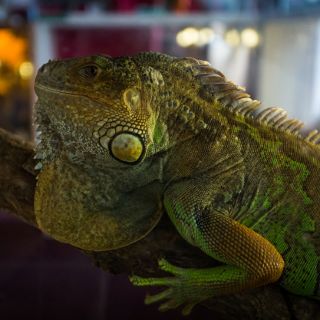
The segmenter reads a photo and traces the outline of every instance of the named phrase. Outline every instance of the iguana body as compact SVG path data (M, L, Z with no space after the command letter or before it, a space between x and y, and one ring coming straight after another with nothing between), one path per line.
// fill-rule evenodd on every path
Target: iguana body
M277 281L286 289L294 293L316 298L320 296L320 196L319 192L320 174L320 134L315 130L304 138L300 135L301 122L287 119L284 110L275 108L259 111L259 101L253 101L243 89L226 80L221 73L210 67L208 63L191 58L179 59L156 53L143 53L135 56L115 58L97 56L50 62L40 69L36 81L37 102L36 116L42 136L37 152L42 168L39 174L35 202L35 210L39 227L55 238L81 248L92 250L109 250L125 246L140 239L156 225L164 208L179 232L186 240L223 264L211 269L184 269L173 266L164 260L160 261L160 267L174 275L166 278L148 278L132 277L133 283L139 285L162 285L170 287L159 294L147 298L146 303L166 300L160 308L169 309L184 304L184 312L188 313L196 303L213 296L238 292Z

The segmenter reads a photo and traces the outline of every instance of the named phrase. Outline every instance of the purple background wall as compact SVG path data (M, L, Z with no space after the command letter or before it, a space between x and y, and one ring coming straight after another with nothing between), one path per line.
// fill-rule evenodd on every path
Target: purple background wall
M163 313L157 312L157 306L144 306L143 299L148 289L133 287L129 282L126 275L114 276L95 267L91 260L79 250L53 240L45 236L38 230L4 213L0 213L0 320L19 320L23 319L42 320L72 320L145 319L161 320L186 319L177 311ZM199 308L187 319L210 319L210 314Z

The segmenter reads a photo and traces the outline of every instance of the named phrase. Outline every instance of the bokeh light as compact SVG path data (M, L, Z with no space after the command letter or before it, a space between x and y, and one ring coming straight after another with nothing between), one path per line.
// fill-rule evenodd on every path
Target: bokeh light
M214 32L212 28L204 27L206 28L202 28L197 32L199 33L198 40L196 43L197 46L202 46L206 45L211 42L214 38Z
M243 44L244 45L250 48L253 48L257 46L260 42L260 38L259 34L255 29L251 28L247 28L241 31L241 40Z
M8 29L0 29L0 59L3 64L7 64L11 68L17 70L22 62L25 60L27 44L25 39L16 36L13 32Z
M28 61L22 62L19 68L19 73L22 79L27 80L31 78L34 72L34 68L32 63Z
M231 46L237 46L239 45L241 40L240 37L239 31L235 29L231 29L227 31L224 36L224 39L227 44Z
M198 30L192 27L188 27L178 32L176 38L177 43L182 47L187 47L193 45L197 42L199 38L199 34Z
M183 47L196 46L200 47L206 45L211 41L213 40L214 36L214 32L212 28L207 27L199 28L199 29L192 27L188 27L178 32L176 36L176 40L179 46Z

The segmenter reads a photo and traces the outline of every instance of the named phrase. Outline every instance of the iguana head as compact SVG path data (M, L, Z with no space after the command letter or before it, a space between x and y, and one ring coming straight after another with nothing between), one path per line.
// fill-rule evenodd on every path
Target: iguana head
M160 72L148 64L143 64L144 56L112 58L101 55L55 61L50 61L39 69L35 84L35 90L38 97L35 110L36 122L41 132L41 142L37 149L37 156L40 160L43 168L39 177L38 188L36 195L36 215L39 226L53 237L85 249L104 250L125 246L139 239L151 230L159 220L161 214L158 203L153 206L149 205L152 201L144 201L140 194L138 201L134 195L135 189L142 188L159 180L159 170L154 170L157 161L151 157L160 149L158 141L160 137L166 134L165 130L157 128L158 106L154 103L156 95L163 85L163 79ZM80 206L73 208L70 204L73 200L62 193L63 183L58 182L59 178L52 168L48 169L49 164L57 160L67 162L76 168L81 176L85 171L99 182L95 187L96 193L101 193L97 207L102 208L103 217L95 220L88 210L77 215L77 211ZM110 203L106 200L119 191L129 195L117 201L111 198ZM80 196L86 197L88 192L83 185L79 190L79 203L84 200ZM63 204L57 205L63 197L66 204L65 209L58 213L58 208L65 208ZM152 187L148 187L148 197L152 199ZM43 191L48 183L53 184L48 191ZM92 233L94 221L99 221L94 227L97 231ZM157 54L149 54L157 62ZM106 178L96 178L103 173ZM77 197L76 189L71 197ZM164 146L167 139L161 139ZM50 183L45 171L51 178ZM75 224L71 229L69 224Z
M37 116L48 123L53 130L59 133L59 137L70 150L70 157L78 158L78 153L92 155L98 161L103 160L107 167L117 166L119 162L134 164L140 161L151 152L149 147L152 142L152 133L156 115L150 106L150 93L145 90L139 69L131 58L121 58L115 59L105 56L90 56L90 57L70 59L59 61L50 61L40 68L36 80L35 89L39 99L39 104Z

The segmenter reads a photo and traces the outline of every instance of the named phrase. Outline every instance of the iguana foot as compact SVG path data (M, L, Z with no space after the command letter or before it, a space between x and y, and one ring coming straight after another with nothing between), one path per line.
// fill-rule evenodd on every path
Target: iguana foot
M130 281L135 285L140 286L166 286L169 288L154 295L147 295L145 299L145 304L150 304L167 300L159 306L159 311L166 311L170 309L174 309L184 304L182 311L182 315L188 315L196 304L210 297L211 296L207 296L203 286L203 282L196 278L197 269L186 269L174 266L164 259L159 259L159 265L160 269L165 271L174 275L174 277L154 278L146 278L135 276L130 277Z

